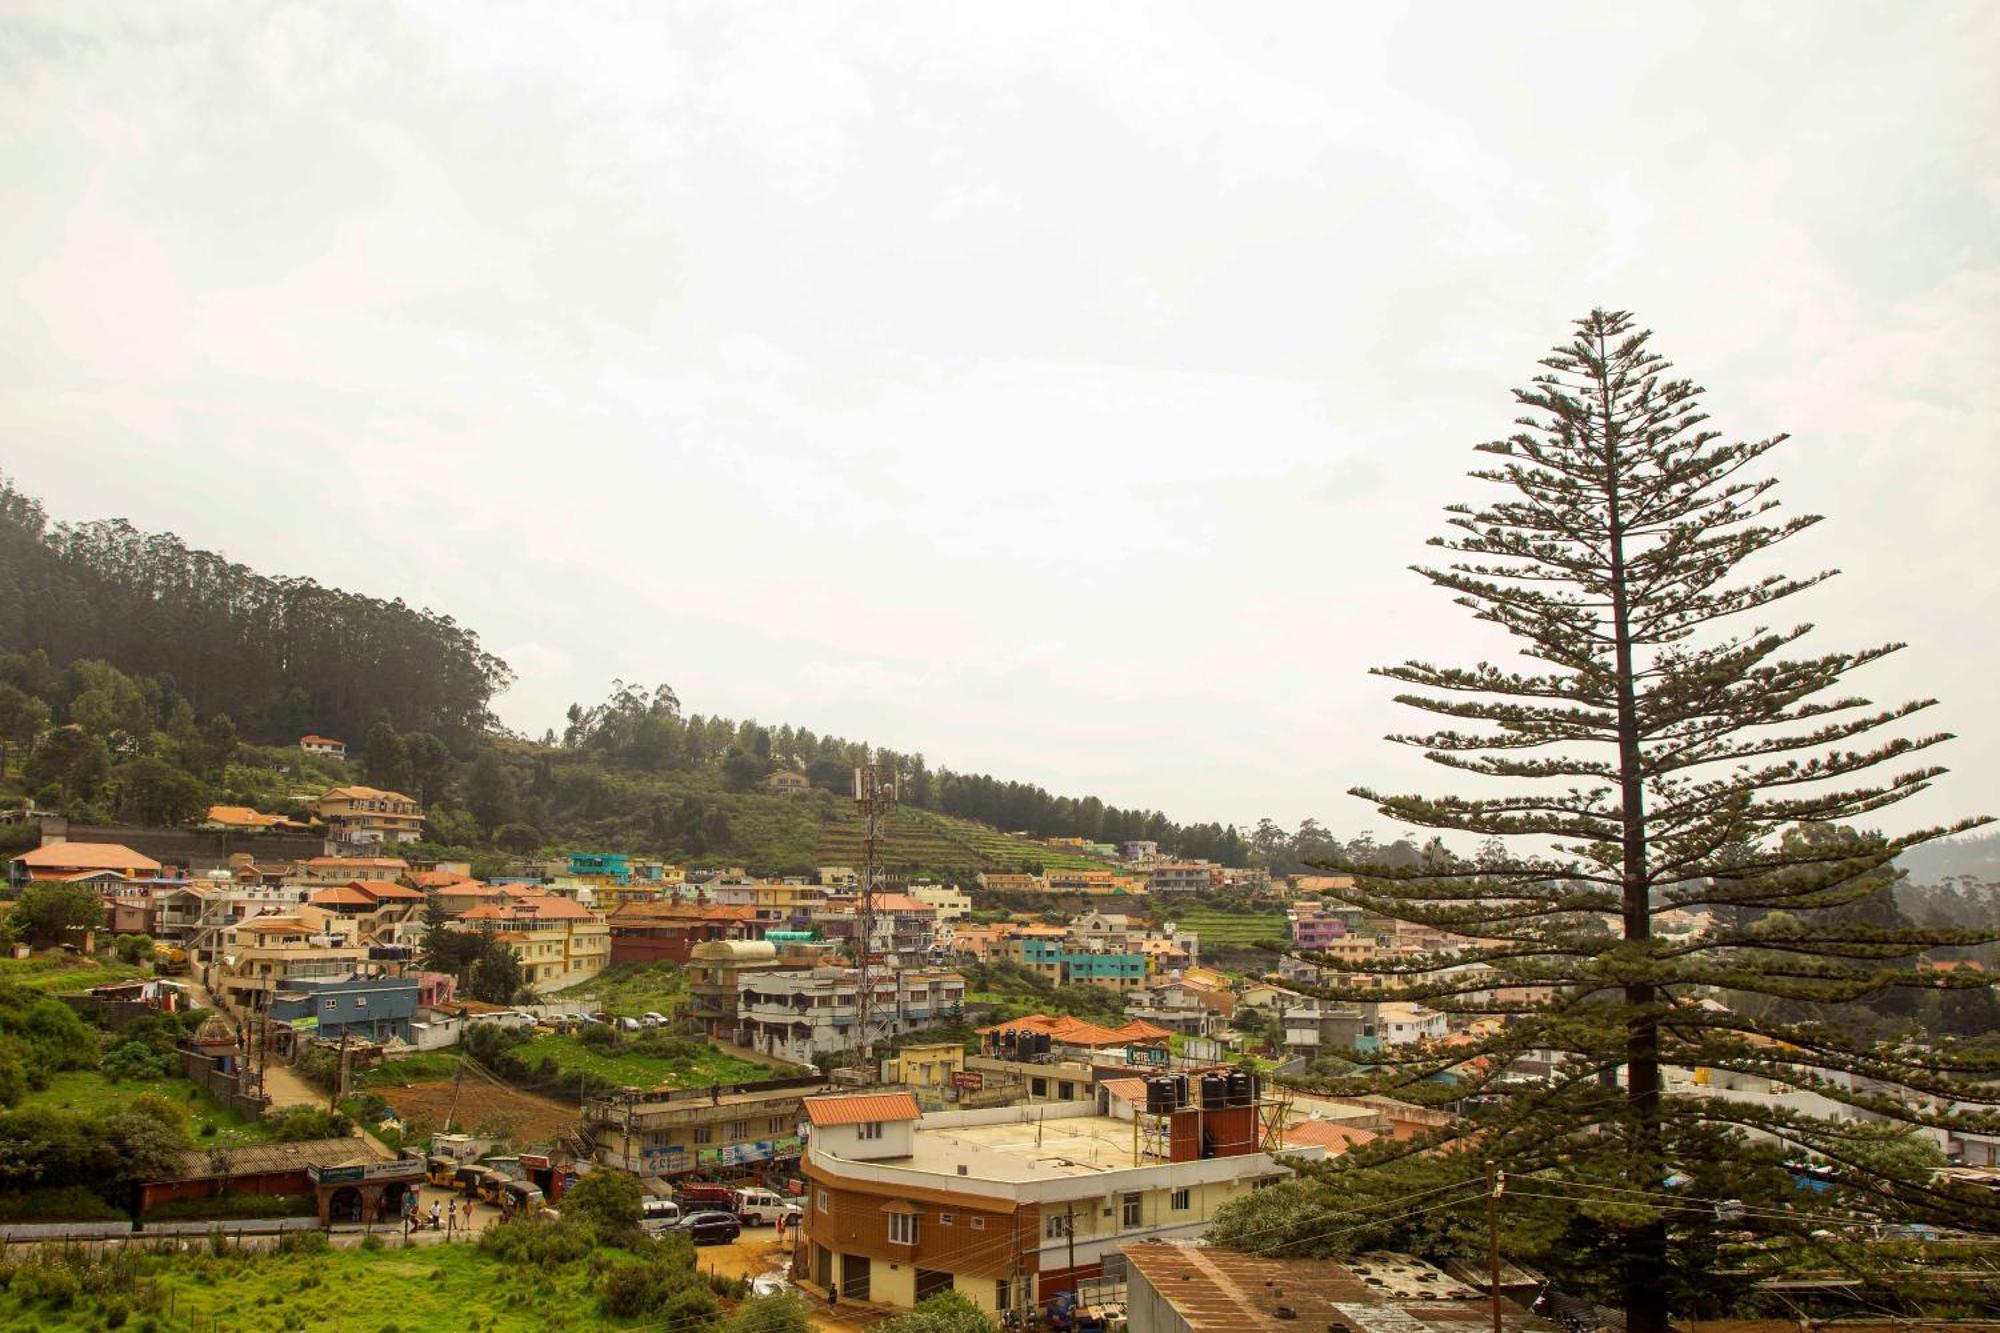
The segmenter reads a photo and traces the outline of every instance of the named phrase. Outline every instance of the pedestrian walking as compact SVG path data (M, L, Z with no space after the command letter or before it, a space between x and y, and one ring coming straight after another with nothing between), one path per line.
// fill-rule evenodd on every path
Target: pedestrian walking
M441 1207L438 1201L433 1200L430 1211L430 1225L433 1230L442 1230L441 1213Z

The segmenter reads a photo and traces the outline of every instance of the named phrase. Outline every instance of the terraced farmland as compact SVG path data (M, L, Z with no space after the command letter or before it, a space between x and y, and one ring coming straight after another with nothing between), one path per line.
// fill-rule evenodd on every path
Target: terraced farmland
M1158 910L1180 927L1197 932L1203 946L1250 946L1261 940L1281 940L1287 937L1287 921L1282 913L1239 914L1174 904L1160 906Z
M891 870L922 871L969 876L983 870L1017 872L1032 864L1048 869L1107 869L1109 862L1001 833L985 826L920 809L900 807L891 814L883 851L883 864ZM861 857L861 825L858 818L843 810L821 825L815 860L820 865L857 865Z
M942 874L968 876L988 867L970 846L949 834L924 813L900 808L891 813L882 850L882 864L891 871L928 871ZM859 818L842 812L821 825L816 851L817 865L859 866L862 858L862 826Z

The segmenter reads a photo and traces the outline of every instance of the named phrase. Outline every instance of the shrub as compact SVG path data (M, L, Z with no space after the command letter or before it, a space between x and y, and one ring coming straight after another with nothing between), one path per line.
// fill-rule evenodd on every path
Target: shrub
M0 1195L0 1222L79 1221L117 1221L125 1219L125 1215L83 1184L37 1189Z
M174 1061L171 1054L155 1050L149 1043L127 1039L111 1049L100 1059L99 1070L111 1081L143 1081L164 1078L174 1073Z
M610 1026L593 1024L585 1028L578 1038L579 1042L586 1047L600 1050L616 1045L616 1034Z
M563 1266L586 1259L595 1247L595 1238L588 1227L567 1217L555 1222L539 1216L530 1216L488 1227L480 1236L479 1248L495 1257L520 1266L542 1268Z
M669 1327L693 1325L713 1318L719 1308L714 1295L694 1272L656 1260L621 1265L606 1276L600 1288L600 1302L604 1313L613 1318L628 1319L654 1314Z
M788 1292L746 1301L722 1324L721 1333L809 1333L810 1317L804 1301L797 1293Z
M365 1236L358 1247L365 1251L379 1251L384 1248L384 1242L380 1236L371 1233Z
M636 1178L622 1171L596 1170L586 1175L567 1191L563 1199L565 1210L578 1214L595 1227L599 1235L608 1239L628 1233L637 1227L642 1215L642 1193Z
M353 1123L344 1113L307 1106L295 1106L264 1116L264 1123L273 1138L278 1141L301 1141L344 1137L352 1133Z
M10 1291L22 1305L45 1304L52 1309L66 1309L73 1305L81 1291L81 1284L66 1268L46 1262L37 1262L17 1268L10 1285Z
M330 1249L327 1235L320 1230L286 1232L280 1236L277 1248L280 1254L293 1255L323 1255Z

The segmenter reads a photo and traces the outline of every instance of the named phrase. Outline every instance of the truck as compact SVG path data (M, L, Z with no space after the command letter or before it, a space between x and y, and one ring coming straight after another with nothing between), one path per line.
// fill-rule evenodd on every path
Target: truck
M186 950L180 946L156 942L154 950L154 968L157 975L182 975L189 972L189 958Z
M738 1188L733 1191L729 1208L744 1225L773 1225L783 1217L796 1221L800 1211L799 1206L773 1191L763 1188Z
M684 1183L676 1186L675 1195L684 1212L709 1211L734 1211L733 1193L730 1187L722 1184Z

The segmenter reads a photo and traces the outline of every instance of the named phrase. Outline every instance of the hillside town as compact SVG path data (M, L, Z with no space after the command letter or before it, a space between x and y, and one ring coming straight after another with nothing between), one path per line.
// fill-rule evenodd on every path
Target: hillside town
M1034 5L85 3L0 6L8 214L0 265L0 1328L90 1333L1993 1333L2000 1328L2000 762L1992 366L2000 351L2000 5Z
M380 1233L429 1244L517 1218L561 1215L566 1193L599 1172L630 1176L649 1228L705 1224L748 1265L816 1301L894 1312L954 1291L997 1320L1052 1309L1113 1311L1140 1327L1140 1308L1183 1298L1161 1275L1182 1262L1231 1300L1237 1285L1205 1259L1179 1257L1232 1202L1355 1152L1419 1140L1453 1121L1457 1103L1308 1089L1413 1054L1446 1058L1445 1082L1556 1086L1576 1058L1558 1049L1525 1051L1505 1069L1450 1059L1508 1021L1409 1000L1360 998L1415 964L1442 965L1456 995L1543 1005L1549 987L1505 987L1480 954L1492 943L1351 906L1353 876L1247 870L1170 857L1150 843L1056 845L1102 864L1037 873L983 872L955 884L865 864L820 866L814 878L675 864L602 849L516 859L497 874L419 855L425 811L392 789L330 787L298 819L219 805L179 829L128 829L126 841L97 840L46 817L39 844L8 862L12 891L59 890L93 903L92 926L64 931L55 956L132 958L150 966L64 998L111 1032L147 1013L182 1015L173 1061L198 1091L254 1125L318 1100L353 1112L346 1135L210 1151L134 1184L134 1222L64 1225L62 1234L112 1236L194 1202L226 1210L240 1235L317 1223L340 1245ZM1671 1066L1670 1093L1868 1124L1869 1079L1817 1090L1739 1071ZM1496 1292L1486 1273L1436 1270L1403 1253L1386 1288L1360 1263L1345 1279L1422 1323L1421 1303L1451 1291L1456 1319ZM672 1048L713 1058L659 1064L657 1082L619 1082L574 1066L569 1089L542 1050L605 1055ZM2000 1189L2000 1134L1968 1125L1934 1140L1955 1178ZM1543 1327L1515 1298L1546 1281L1509 1269L1506 1326ZM434 1121L421 1076L448 1070L458 1113ZM1654 929L1690 941L1718 927L1707 914L1661 914ZM259 1199L299 1198L292 1215L260 1219ZM442 1232L422 1229L440 1199L455 1220ZM772 1242L739 1239L741 1227L777 1223ZM339 742L308 734L300 749L324 754ZM626 1000L641 979L657 1008ZM510 1113L478 1111L504 1092Z

